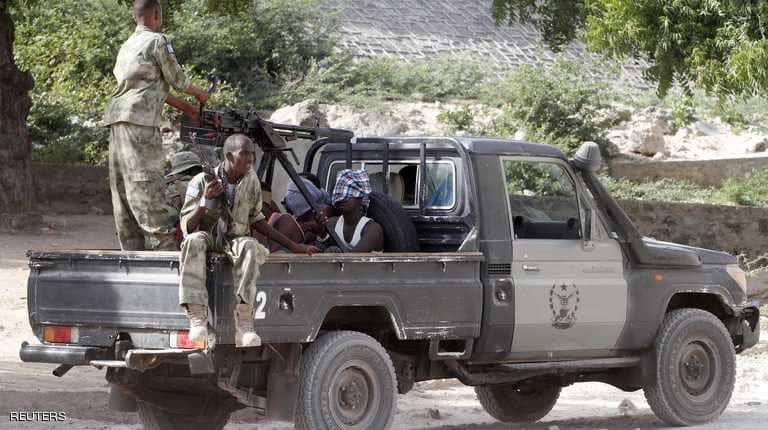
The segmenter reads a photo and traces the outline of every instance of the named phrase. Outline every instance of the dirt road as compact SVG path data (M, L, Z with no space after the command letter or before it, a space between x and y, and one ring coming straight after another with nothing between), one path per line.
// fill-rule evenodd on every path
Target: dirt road
M107 386L103 377L104 371L83 367L74 369L61 379L51 375L53 365L32 365L19 362L18 355L19 344L32 336L27 319L26 304L26 281L28 273L25 254L28 249L112 248L117 247L111 217L104 216L49 217L47 229L19 234L0 234L0 370L0 429L89 429L140 429L136 415L110 412L107 407ZM663 428L662 424L654 417L641 392L626 393L604 384L590 383L565 387L556 408L540 423L518 428L535 429L636 429ZM465 387L453 380L417 384L413 391L399 399L397 416L393 429L499 430L519 427L496 423L480 406L471 388ZM768 428L768 343L761 343L758 347L739 357L736 389L729 408L718 422L696 428L726 430L747 430ZM277 423L257 423L251 414L237 413L226 429L284 430L293 427ZM67 418L62 422L10 422L10 415L22 412L30 414L35 411L64 412ZM634 405L625 413L620 412L619 405L626 398Z

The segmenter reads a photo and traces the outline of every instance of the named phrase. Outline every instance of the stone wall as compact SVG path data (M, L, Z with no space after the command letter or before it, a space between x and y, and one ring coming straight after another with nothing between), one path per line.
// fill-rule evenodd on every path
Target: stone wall
M359 58L380 57L409 61L442 55L478 58L503 69L525 64L552 63L558 55L567 60L585 60L602 66L601 70L611 69L604 66L606 60L589 53L581 42L576 42L565 47L560 54L556 54L542 45L540 33L530 25L496 25L491 13L491 0L331 0L332 5L338 10L340 17L341 49ZM615 81L639 88L649 88L648 83L641 78L641 70L645 64L638 62L630 62L618 66L619 76Z
M100 213L111 213L111 198L107 168L82 165L59 165L43 163L33 163L32 170L35 199L35 209L43 213L75 214Z
M728 178L748 175L754 169L763 169L768 168L768 157L764 156L733 158L710 160L682 160L660 161L615 161L610 163L611 176L618 178L624 178L636 181L655 180L665 178L679 179L706 186L719 186Z
M620 204L637 225L642 234L662 240L711 249L721 250L736 254L743 253L753 258L768 252L768 208L762 208L648 201L624 200Z
M643 234L663 240L737 253L744 252L751 256L756 256L768 251L768 209L743 207L644 201L620 201L622 206L636 223ZM33 167L36 209L44 213L85 214L90 213L112 213L107 169L103 167L79 166L63 166L35 163Z

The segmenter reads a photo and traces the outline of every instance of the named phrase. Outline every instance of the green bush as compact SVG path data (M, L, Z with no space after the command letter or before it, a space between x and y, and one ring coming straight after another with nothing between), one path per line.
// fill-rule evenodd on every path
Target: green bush
M719 191L720 198L740 205L751 206L768 206L768 169L762 170L754 170L747 178L739 177L731 177L725 182Z
M491 128L490 134L507 137L512 135L518 130L525 130L526 140L556 145L567 154L571 154L585 141L595 141L603 150L607 147L608 141L605 135L607 129L618 121L618 117L609 104L611 93L605 86L585 78L586 72L583 65L563 62L559 62L550 68L542 66L520 66L499 85L496 93L503 102L502 114Z
M316 99L328 103L339 102L366 105L371 101L394 100L418 100L425 101L448 100L478 100L486 92L492 79L487 67L478 61L467 58L441 57L408 63L384 58L374 58L363 60L356 60L347 55L342 54L311 64L305 77L300 81L285 87L282 94L275 98L275 104L289 104L308 99Z
M473 125L475 120L472 110L469 106L464 106L454 110L442 112L437 116L437 121L445 126L450 133L465 132L473 133L474 129Z
M667 178L654 181L642 182L631 181L623 178L614 178L607 176L601 176L600 180L612 196L617 199L638 200L650 200L661 201L706 203L715 204L725 202L718 198L716 189L708 187L704 187L685 181Z
M671 123L674 131L687 126L693 122L696 118L694 103L693 97L685 96L675 100L671 113L672 119Z

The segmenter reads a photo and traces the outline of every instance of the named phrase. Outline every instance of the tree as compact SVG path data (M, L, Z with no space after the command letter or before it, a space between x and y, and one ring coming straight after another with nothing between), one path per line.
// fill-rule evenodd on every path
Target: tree
M687 89L697 86L720 96L734 96L768 94L768 42L766 36L768 21L768 3L750 0L691 0L669 1L646 0L493 0L492 12L498 24L522 22L532 23L541 31L545 41L555 49L581 36L585 39L589 48L617 59L642 58L650 64L645 73L645 78L658 84L658 92L663 97L675 82Z
M0 213L19 213L28 212L31 208L32 183L31 178L31 145L25 122L31 104L28 92L32 89L33 81L29 73L21 71L15 64L13 55L14 27L11 17L9 0L0 0Z
M0 0L0 214L4 214L2 222L7 223L10 214L16 219L24 219L32 209L33 195L31 168L31 155L32 149L26 122L31 104L29 93L33 86L33 79L29 72L20 70L14 59L15 30L13 16L20 16L22 9L36 5L37 0ZM250 2L246 0L206 0L206 4L210 9L222 13L234 11L241 7L247 7ZM184 0L162 0L167 21L172 21L172 13ZM129 0L114 0L126 8L133 2ZM12 8L17 14L12 14Z

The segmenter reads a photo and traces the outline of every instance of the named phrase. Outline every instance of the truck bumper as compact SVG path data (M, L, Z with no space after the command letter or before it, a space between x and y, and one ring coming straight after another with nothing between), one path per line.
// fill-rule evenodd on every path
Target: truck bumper
M736 352L739 353L756 345L759 341L760 337L759 310L757 306L748 306L742 309L740 317L740 333L735 338L736 342Z
M107 348L88 347L57 345L31 345L26 341L22 343L20 351L20 359L24 362L32 362L73 365L89 365L91 361L102 359L106 356Z

